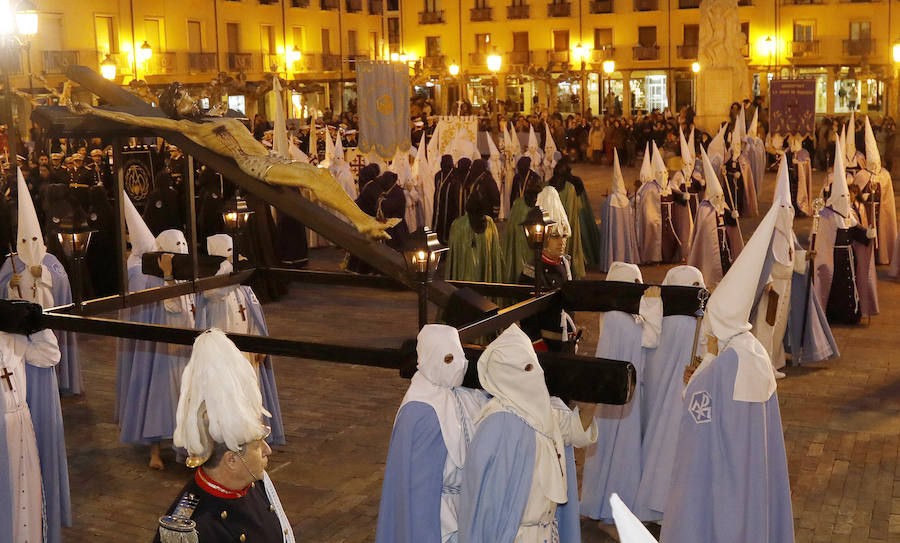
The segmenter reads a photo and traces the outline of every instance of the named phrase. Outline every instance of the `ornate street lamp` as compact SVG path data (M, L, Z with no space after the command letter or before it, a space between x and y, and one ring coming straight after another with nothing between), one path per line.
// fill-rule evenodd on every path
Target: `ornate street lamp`
M36 6L29 0L24 0L17 6L16 13L16 26L19 33L28 37L35 35L38 31L38 14Z
M73 277L73 296L76 308L79 312L82 308L83 294L83 282L81 269L92 234L97 230L91 230L86 220L77 220L72 217L62 218L57 234L58 240L65 256L69 262Z
M590 45L578 43L573 49L573 55L576 60L580 62L580 82L581 94L580 98L581 104L581 112L583 116L585 112L586 90L587 81L586 78L586 63L591 54L592 49Z
M443 253L449 248L442 245L438 239L437 234L428 227L424 226L414 232L407 238L403 252L407 270L414 279L419 283L418 310L419 326L420 330L427 322L427 285L433 278Z
M547 230L557 222L551 219L548 212L542 210L540 206L536 206L530 209L525 219L520 225L523 227L528 245L534 251L535 285L535 294L539 296L543 280L543 267L541 264L543 247L547 236Z
M302 53L298 46L295 44L291 50L286 55L288 63L293 69L297 62L301 61L302 57Z
M231 232L233 243L233 270L238 271L240 264L240 254L241 254L243 231L248 222L250 217L254 212L250 210L245 200L238 195L236 195L231 206L223 212L223 220L227 229Z
M141 45L138 52L138 61L143 62L149 61L152 57L153 52L152 47L146 39Z
M36 6L28 0L24 0L16 8L14 13L8 2L4 2L0 11L0 56L11 60L14 50L25 47L29 80L29 87L33 87L31 69L30 38L38 33L38 16ZM6 123L8 132L8 157L14 157L19 153L16 144L18 140L12 108L12 89L10 81L10 65L8 61L2 61L0 65L0 82L3 88L4 106L2 110L2 121Z
M451 63L448 67L448 71L450 75L455 77L459 75L460 70L460 66L454 62L455 63Z
M100 64L100 68L101 74L104 78L111 81L116 79L117 72L117 68L116 64L112 59L110 54L107 54L105 60Z

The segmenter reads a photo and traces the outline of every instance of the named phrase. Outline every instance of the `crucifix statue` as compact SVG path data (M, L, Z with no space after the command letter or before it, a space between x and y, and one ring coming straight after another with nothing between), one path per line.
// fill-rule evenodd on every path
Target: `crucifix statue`
M243 323L244 322L246 322L246 307L242 305L239 301L238 308L239 306L239 311L241 315Z
M311 190L322 204L344 216L362 233L373 239L388 239L387 230L397 224L401 219L393 218L384 223L378 221L361 210L327 170L270 155L268 151L238 119L222 118L209 119L201 116L197 102L187 93L179 83L172 83L160 98L160 107L170 118L140 116L122 112L98 109L86 104L75 104L70 108L74 113L94 116L133 126L177 132L197 143L223 156L232 158L245 173L268 183Z

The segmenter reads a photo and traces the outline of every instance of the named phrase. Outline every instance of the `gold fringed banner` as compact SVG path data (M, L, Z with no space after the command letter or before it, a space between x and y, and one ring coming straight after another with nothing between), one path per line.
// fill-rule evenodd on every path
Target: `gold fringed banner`
M359 148L362 153L374 153L384 160L390 160L398 150L408 152L410 148L409 70L406 64L381 61L358 61L356 70L357 74L358 108L360 123L360 133Z

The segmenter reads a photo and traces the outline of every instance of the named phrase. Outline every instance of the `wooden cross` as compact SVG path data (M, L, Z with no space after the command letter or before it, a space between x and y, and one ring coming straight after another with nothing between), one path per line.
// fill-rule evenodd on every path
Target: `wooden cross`
M192 303L191 302L190 311L192 314L192 316L195 316L196 312L196 309L194 303Z
M246 307L239 303L239 311L241 315L243 323L244 322L246 322Z
M3 371L0 375L0 379L5 380L9 391L13 390L10 377L13 375L13 372L9 372L7 368L3 366Z
M36 279L35 279L31 287L33 300L35 300L36 299L37 283Z

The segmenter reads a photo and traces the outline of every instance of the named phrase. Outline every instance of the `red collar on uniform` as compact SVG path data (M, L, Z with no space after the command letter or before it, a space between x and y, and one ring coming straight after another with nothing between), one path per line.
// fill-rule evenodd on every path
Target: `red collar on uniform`
M544 263L552 265L556 265L560 264L561 260L561 257L558 258L554 260L547 257L546 253L542 253L542 259Z
M201 489L214 496L227 499L235 499L243 497L249 488L249 486L237 491L229 489L212 480L203 470L202 468L198 468L195 472L195 481Z

